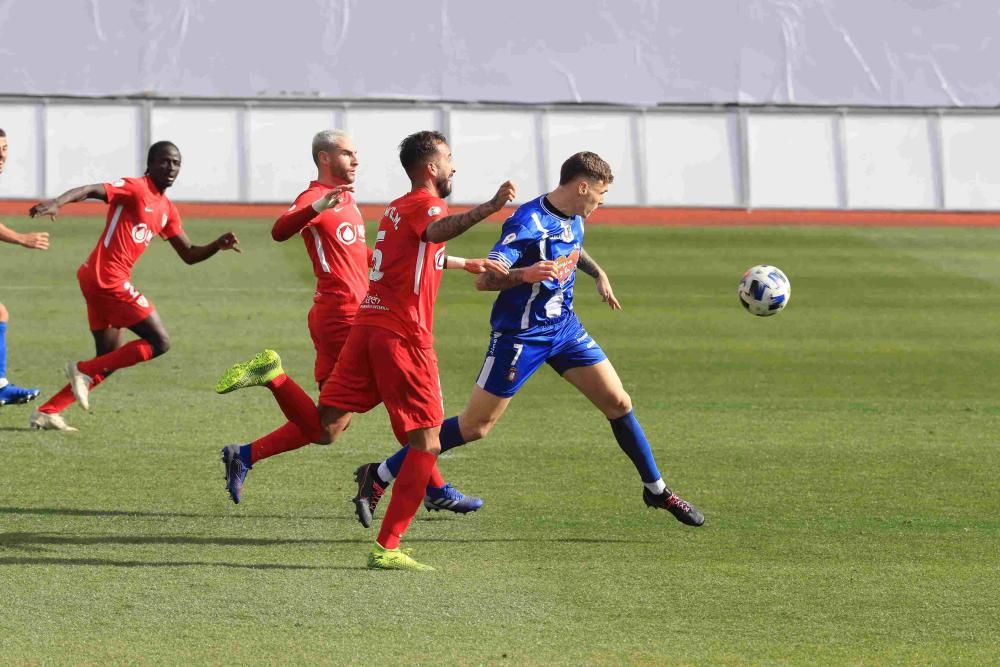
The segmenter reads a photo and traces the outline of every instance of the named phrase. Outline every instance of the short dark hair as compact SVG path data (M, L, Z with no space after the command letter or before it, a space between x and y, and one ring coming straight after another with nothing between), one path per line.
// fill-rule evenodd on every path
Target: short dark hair
M158 141L152 144L149 149L147 155L147 166L151 163L160 152L168 148L172 148L180 152L177 146L172 142L164 140L162 141Z
M437 153L437 144L442 143L448 143L446 138L441 132L430 130L425 130L408 135L399 145L399 156L401 164L408 175L421 166L430 162Z
M593 181L601 181L610 185L614 178L609 164L593 152L584 151L574 154L563 163L560 172L560 185L566 184L579 176L583 176Z
M6 137L6 135L5 131L1 128L0 129L0 137Z

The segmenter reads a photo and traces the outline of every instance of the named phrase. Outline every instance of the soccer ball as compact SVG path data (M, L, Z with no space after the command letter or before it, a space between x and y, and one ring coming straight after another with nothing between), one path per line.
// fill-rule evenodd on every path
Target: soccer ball
M788 303L790 296L790 282L783 272L776 267L768 265L757 265L746 271L740 281L738 288L738 296L741 304L750 313L757 316L770 316L780 312Z

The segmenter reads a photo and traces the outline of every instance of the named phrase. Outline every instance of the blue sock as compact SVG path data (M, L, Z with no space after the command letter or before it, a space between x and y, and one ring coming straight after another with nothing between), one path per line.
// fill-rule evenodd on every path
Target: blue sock
M613 432L620 447L632 461L644 484L654 483L661 478L648 442L640 425L634 414L633 410L618 419L609 420Z
M0 322L0 379L4 379L6 376L6 364L7 360L6 339L7 322Z
M458 416L446 419L442 424L440 434L441 453L466 443L461 433L458 422ZM384 462L388 470L394 478L398 475L408 450L408 445L401 448ZM385 484L392 480L382 479Z

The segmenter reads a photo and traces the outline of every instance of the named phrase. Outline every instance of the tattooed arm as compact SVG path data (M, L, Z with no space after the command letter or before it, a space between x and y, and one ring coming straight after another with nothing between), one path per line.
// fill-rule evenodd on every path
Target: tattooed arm
M615 297L609 280L606 273L586 251L581 248L581 253L577 265L577 269L585 273L595 279L597 290L603 301L607 303L614 310L621 310L621 305Z
M464 213L444 217L429 224L423 234L424 241L435 243L445 242L460 235L475 225L503 208L505 204L513 200L516 194L516 187L511 181L507 181L502 184L493 198Z
M554 261L544 260L527 267L512 269L504 276L490 269L477 277L476 288L480 291L498 291L511 288L524 283L534 283L556 278L557 274Z

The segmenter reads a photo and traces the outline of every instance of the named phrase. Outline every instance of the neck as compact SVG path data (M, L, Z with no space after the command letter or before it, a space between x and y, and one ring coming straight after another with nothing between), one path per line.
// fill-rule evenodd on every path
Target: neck
M558 187L546 195L551 204L557 208L561 212L569 216L573 216L582 214L576 208L573 195L561 187Z
M317 176L316 181L322 185L329 187L334 187L347 184L347 181L331 174L326 174L318 173Z
M427 190L432 196L440 198L440 194L435 183L432 181L411 181L411 192L415 192L419 190Z

